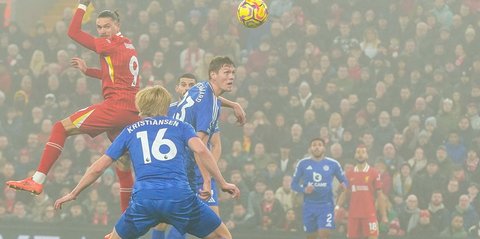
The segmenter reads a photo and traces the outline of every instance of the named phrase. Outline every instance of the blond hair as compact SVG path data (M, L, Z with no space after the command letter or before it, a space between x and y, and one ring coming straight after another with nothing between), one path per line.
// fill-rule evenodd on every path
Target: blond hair
M135 104L138 110L141 117L165 116L167 114L172 98L169 92L163 87L158 85L151 87L147 87L139 91L136 95L135 100Z

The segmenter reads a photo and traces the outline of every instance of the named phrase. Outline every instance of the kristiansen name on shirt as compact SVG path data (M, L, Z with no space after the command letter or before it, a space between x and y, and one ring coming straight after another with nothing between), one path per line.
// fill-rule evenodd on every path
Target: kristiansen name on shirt
M167 125L178 126L179 124L179 122L175 120L167 119L153 119L149 118L138 122L128 127L127 128L128 133L130 133L137 128L144 126L155 125Z

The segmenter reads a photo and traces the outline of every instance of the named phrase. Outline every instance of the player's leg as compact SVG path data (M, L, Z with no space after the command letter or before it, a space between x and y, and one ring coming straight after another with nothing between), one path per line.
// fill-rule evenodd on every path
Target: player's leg
M376 217L372 217L370 218L364 219L364 224L362 228L363 234L367 239L367 237L370 239L377 239L377 238L379 234L379 225Z
M161 223L157 225L152 229L152 239L165 239L165 232L167 228L168 225L164 223ZM174 228L173 226L172 228Z
M111 233L107 236L110 236L105 238L112 239L121 239L121 238L116 231L114 227L112 232L113 233Z
M30 192L39 195L43 190L43 184L46 180L46 176L55 162L59 157L63 149L66 139L70 136L89 132L85 131L80 127L83 121L89 117L95 109L95 106L91 106L73 114L62 121L58 121L53 125L48 142L46 144L42 154L40 162L37 169L33 176L19 181L11 181L5 182L9 187Z
M206 200L205 202L219 217L220 215L220 214L218 202L218 191L216 185L216 183L214 179L212 179L211 182L211 195L210 199ZM202 182L202 186L199 185L199 187L204 187Z
M116 173L119 181L120 187L120 205L122 212L125 211L128 206L131 196L132 189L134 181L133 178L131 168L131 162L128 154L125 154L121 156L121 157L115 164Z
M326 239L330 238L331 230L335 229L334 216L334 209L333 205L321 205L315 210L319 212L316 223L318 229L317 233L319 239Z
M212 233L205 237L203 238L212 239L231 239L232 237L232 236L225 224L222 222Z
M361 238L361 234L362 235L360 231L361 229L361 220L357 218L348 218L347 225L347 238L352 239L357 239Z
M124 154L115 164L116 172L119 182L120 186L120 205L122 212L125 211L128 206L130 200L132 188L134 182L131 169L131 162L128 154ZM109 113L110 117L109 116L111 128L107 131L107 136L112 143L118 135L123 129L127 125L134 123L140 119L138 115L134 112L122 110L116 110L114 106L113 108L109 107L110 108L104 110Z
M306 238L309 239L316 239L317 237L317 232L318 228L317 223L317 219L319 215L319 211L316 206L315 204L306 203L304 202L302 209L302 217L303 227L306 234Z
M331 230L329 229L319 229L318 232L318 238L321 239L326 239L330 238L330 236Z
M167 235L166 234L166 239L184 239L186 238L186 234L184 233L179 232L175 227L171 227Z

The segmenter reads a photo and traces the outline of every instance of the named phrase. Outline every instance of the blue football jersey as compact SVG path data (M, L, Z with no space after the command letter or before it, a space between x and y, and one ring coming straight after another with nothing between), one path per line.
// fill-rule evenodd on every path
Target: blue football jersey
M341 184L346 182L345 174L338 161L328 157L326 157L322 160L314 160L311 158L306 158L299 161L296 168L291 185L293 190L303 193L305 188L309 185L314 185L314 191L310 194L304 194L304 201L306 202L326 204L333 204L334 202L332 189L333 179L335 176Z
M135 182L132 194L141 193L142 196L154 199L168 199L180 197L183 193L187 194L192 192L188 182L187 174L185 168L184 150L188 147L188 142L192 137L196 137L196 133L190 125L166 116L159 116L157 117L147 118L126 127L114 141L111 146L107 149L106 154L115 160L119 159L125 151L129 152L135 174ZM174 195L170 195L173 193L164 193L174 188Z
M189 90L178 104L174 118L192 125L196 132L203 132L207 134L210 140L211 136L219 130L218 125L218 120L220 112L221 104L220 100L215 96L212 88L209 82L205 81L198 83ZM197 166L196 166L192 153L190 162L194 168L196 183L201 183L203 180Z
M170 117L174 118L175 112L176 114L177 107L179 103L179 101L178 101L171 103L169 106L169 108L167 116Z

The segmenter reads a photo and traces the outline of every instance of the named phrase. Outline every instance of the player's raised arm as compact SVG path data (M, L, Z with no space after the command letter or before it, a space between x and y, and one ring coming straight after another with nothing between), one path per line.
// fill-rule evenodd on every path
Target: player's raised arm
M235 117L237 118L237 122L241 125L243 126L246 122L246 114L244 110L241 105L237 102L231 101L223 97L218 97L221 102L222 106L225 107L232 108L234 112Z
M235 198L239 197L240 193L239 189L233 184L227 183L221 173L212 154L205 145L198 137L194 137L189 140L188 143L189 146L196 155L198 155L201 160L197 160L197 164L205 168L213 177L219 184L220 188L224 191L229 192Z
M73 17L68 30L68 36L74 40L75 41L87 48L93 51L96 51L94 37L87 33L82 30L81 28L83 17L86 11L87 7L90 3L90 0L79 0L79 4L77 9Z

